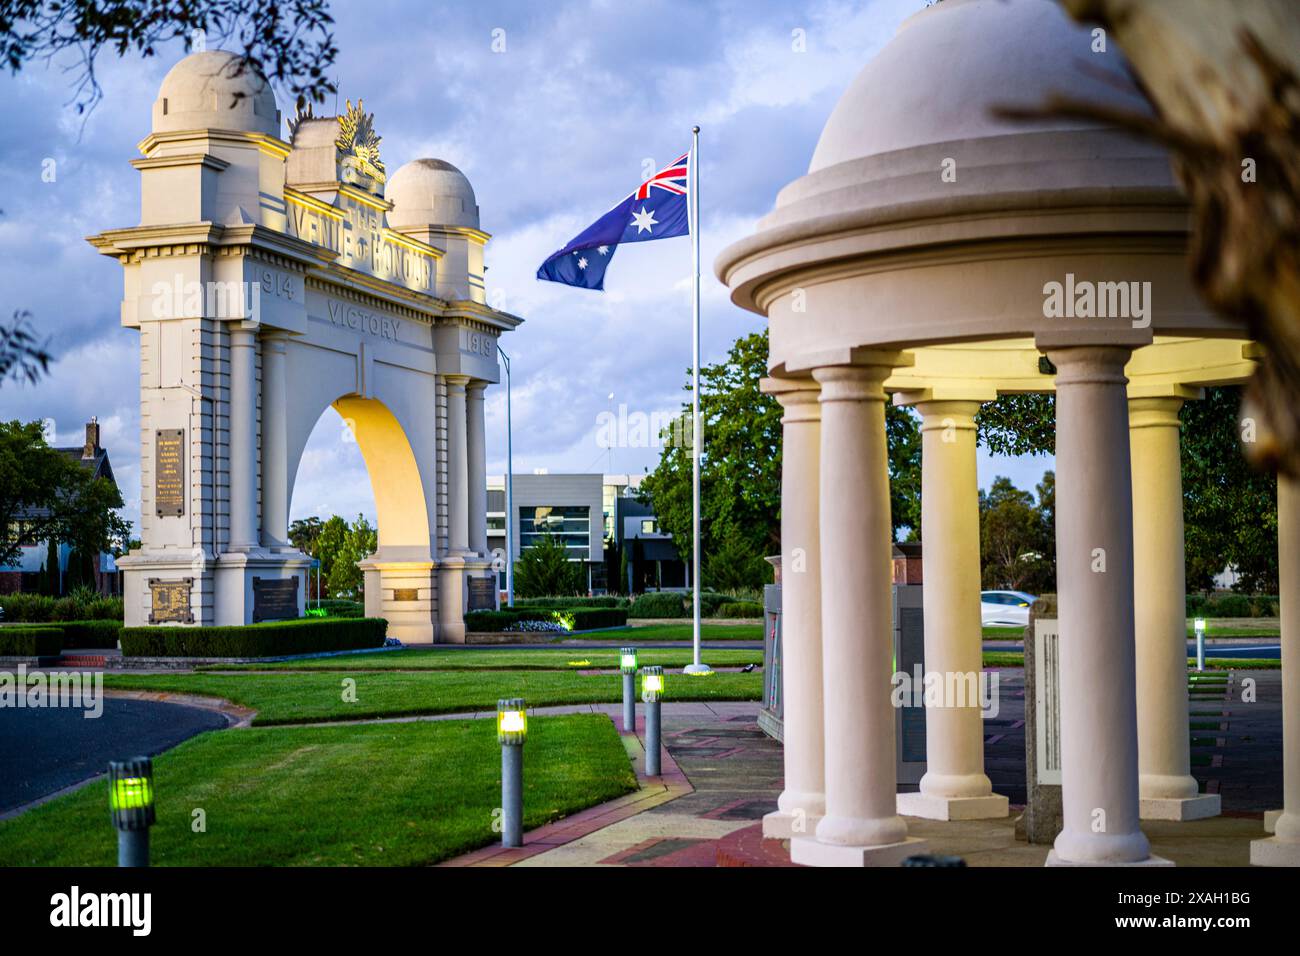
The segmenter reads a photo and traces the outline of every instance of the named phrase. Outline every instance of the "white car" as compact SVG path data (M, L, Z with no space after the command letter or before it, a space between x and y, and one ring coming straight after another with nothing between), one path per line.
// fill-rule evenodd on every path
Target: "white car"
M983 626L1012 626L1023 627L1027 626L1030 606L1036 601L1036 597L1020 591L996 590L981 592L981 617Z

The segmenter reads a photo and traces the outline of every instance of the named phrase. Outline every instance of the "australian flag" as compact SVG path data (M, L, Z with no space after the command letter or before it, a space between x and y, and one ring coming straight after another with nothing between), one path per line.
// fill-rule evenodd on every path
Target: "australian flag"
M603 290L605 273L619 244L689 235L688 194L690 153L687 153L641 184L639 188L545 261L538 269L537 278L589 289Z

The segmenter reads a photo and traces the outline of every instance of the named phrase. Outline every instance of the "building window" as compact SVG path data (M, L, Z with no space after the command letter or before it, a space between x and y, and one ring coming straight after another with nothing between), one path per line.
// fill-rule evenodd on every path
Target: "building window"
M526 549L536 543L546 534L550 534L563 542L569 553L570 560L588 560L590 552L591 520L588 506L531 506L519 508L520 528L520 549Z
M656 520L654 519L643 519L641 522L641 534L657 534Z
M489 515L487 518L487 531L494 532L504 533L505 527L505 517Z

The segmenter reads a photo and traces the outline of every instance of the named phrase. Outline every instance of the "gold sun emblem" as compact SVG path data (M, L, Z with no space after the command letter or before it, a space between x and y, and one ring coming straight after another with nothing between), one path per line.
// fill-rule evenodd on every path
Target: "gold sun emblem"
M362 99L354 106L347 99L345 112L339 118L340 133L335 142L345 165L352 165L378 183L386 182L386 174L379 150L381 139L375 132L373 126L373 114L364 113Z

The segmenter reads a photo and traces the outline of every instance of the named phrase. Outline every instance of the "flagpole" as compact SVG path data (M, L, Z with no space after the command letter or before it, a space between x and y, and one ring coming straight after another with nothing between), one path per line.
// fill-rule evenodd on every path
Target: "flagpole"
M685 668L685 674L709 674L712 670L701 661L701 508L700 475L702 440L700 405L700 355L701 351L700 290L699 137L700 128L693 125L690 170L689 220L693 252L693 320L692 419L691 443L692 457L693 549L692 569L693 577L693 663Z

